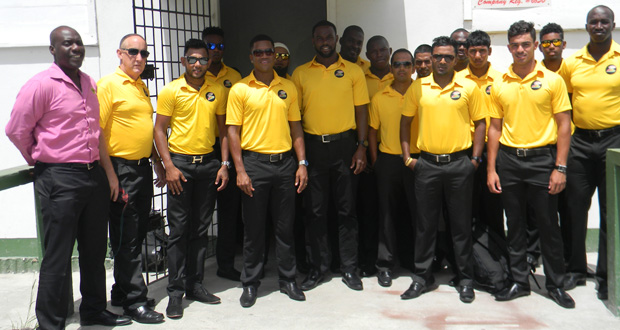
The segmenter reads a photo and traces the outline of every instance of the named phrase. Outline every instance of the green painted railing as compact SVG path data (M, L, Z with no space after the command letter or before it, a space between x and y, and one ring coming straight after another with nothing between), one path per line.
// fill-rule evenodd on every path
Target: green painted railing
M608 281L609 298L607 302L607 306L615 316L620 316L620 149L608 149L606 157L607 209L607 221Z

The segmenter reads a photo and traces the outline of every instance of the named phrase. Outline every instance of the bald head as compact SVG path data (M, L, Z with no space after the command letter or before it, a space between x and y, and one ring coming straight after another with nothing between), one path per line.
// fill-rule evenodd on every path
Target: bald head
M52 46L59 41L63 39L64 39L63 34L70 32L77 34L79 37L79 33L74 29L68 26L60 26L56 28L50 33L50 45Z
M141 35L132 33L133 34L128 34L122 37L119 44L119 48L128 48L126 45L126 40L130 38L135 38L135 37L139 38L145 43L146 43L145 39Z
M54 58L54 62L68 75L71 77L77 77L77 73L82 64L84 58L85 52L84 46L80 34L74 29L67 26L59 26L50 33L50 44L49 49Z

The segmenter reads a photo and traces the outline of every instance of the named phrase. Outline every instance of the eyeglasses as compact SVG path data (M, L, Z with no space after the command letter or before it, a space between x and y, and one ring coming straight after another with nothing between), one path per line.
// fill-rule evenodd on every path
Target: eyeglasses
M289 59L290 55L291 54L280 53L276 53L275 56L276 59L286 60Z
M455 56L453 55L437 54L433 54L433 60L434 58L437 62L441 62L442 58L445 62L452 62L455 58Z
M199 64L202 65L207 65L209 59L205 57L197 58L198 57L187 56L186 59L189 64L194 64L197 62L201 63Z
M457 48L463 47L467 48L467 42L456 42Z
M148 57L150 54L151 53L146 50L141 50L134 48L128 48L130 49L124 48L119 48L122 50L127 51L128 55L133 56L135 56L139 54L143 57L141 58L148 58Z
M217 49L216 48L223 51L225 46L224 43L214 44L216 43L207 43L207 45L208 49L213 50Z
M267 56L271 56L275 53L274 49L270 48L268 49L257 49L252 51L253 56L258 57Z
M392 63L392 67L397 69L401 67L403 67L407 69L412 67L412 62L408 61L404 61L406 62L394 62Z
M556 47L558 47L562 45L563 41L562 39L555 39L551 40L545 40L541 41L541 46L544 48L548 48L552 44Z

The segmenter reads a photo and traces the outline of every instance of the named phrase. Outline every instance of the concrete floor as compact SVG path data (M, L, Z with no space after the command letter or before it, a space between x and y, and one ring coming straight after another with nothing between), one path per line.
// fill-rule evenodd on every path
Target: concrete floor
M198 302L184 301L185 316L178 320L167 319L161 325L147 325L136 323L118 329L346 329L569 329L620 329L620 318L616 318L596 296L594 280L588 279L586 287L579 287L569 292L576 302L575 310L566 310L557 305L532 283L533 295L508 302L496 302L490 294L476 290L476 300L471 304L460 303L456 290L446 284L450 277L449 271L444 271L437 276L439 288L416 299L402 302L399 295L407 289L411 281L408 273L402 271L389 289L379 286L375 277L363 279L364 291L358 292L348 289L341 281L340 276L335 276L315 289L306 293L307 301L303 302L292 301L286 295L279 293L277 283L277 271L274 264L275 258L271 258L259 292L259 298L252 308L246 309L239 306L239 298L242 292L240 283L215 277L214 257L207 261L207 270L204 283L206 288L223 299L220 305L205 305ZM31 288L39 276L34 273L0 275L0 330L18 328L28 314ZM157 300L156 310L164 313L167 303L166 287L167 279L151 284L149 296ZM68 320L67 329L82 329L79 324L79 317L77 313ZM74 293L76 301L76 311L79 304L79 274L74 272ZM542 286L544 278L540 267L535 275ZM107 285L109 290L113 282L112 272L108 270ZM112 312L121 313L122 308L108 307ZM84 327L84 329L111 329L107 327ZM597 254L590 254L589 260L594 262Z

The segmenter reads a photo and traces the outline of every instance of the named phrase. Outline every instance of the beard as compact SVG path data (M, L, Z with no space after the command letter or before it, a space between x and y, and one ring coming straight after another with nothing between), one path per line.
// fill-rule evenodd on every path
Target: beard
M330 52L327 54L325 54L318 49L315 48L316 53L321 57L325 58L329 58L332 57L335 52L335 48L332 48Z
M288 71L288 67L274 67L274 69L279 76L285 78Z

